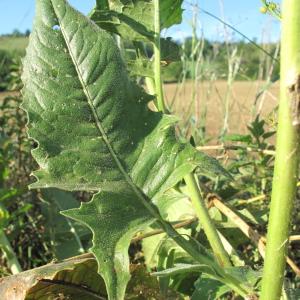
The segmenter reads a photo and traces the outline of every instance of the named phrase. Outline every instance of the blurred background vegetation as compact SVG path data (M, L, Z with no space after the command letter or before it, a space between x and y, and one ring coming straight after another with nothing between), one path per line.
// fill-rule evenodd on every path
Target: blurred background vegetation
M216 79L226 79L231 62L228 57L228 50L232 55L231 60L234 59L238 60L238 71L235 79L245 81L258 80L267 80L269 75L269 70L272 63L272 57L278 56L278 45L275 43L269 43L258 45L270 54L270 56L262 55L262 50L250 43L242 40L228 43L217 41L210 41L206 39L199 39L196 37L186 37L183 42L176 41L181 50L181 61L171 63L164 71L164 80L167 82L177 82L181 77L184 70L186 79L192 79L196 76L200 76L204 79L209 80L213 73ZM3 91L9 80L4 78L9 72L9 68L15 63L19 63L21 58L25 53L26 48L30 32L28 29L24 34L15 29L12 34L9 34L0 36L0 75L2 86L0 87ZM275 63L270 80L274 81L279 78L279 65ZM201 65L197 70L197 74L195 74L194 64L199 58L199 53L200 49L202 58ZM151 57L152 51L150 47L147 52ZM127 50L130 45L126 45ZM199 49L195 49L196 45Z

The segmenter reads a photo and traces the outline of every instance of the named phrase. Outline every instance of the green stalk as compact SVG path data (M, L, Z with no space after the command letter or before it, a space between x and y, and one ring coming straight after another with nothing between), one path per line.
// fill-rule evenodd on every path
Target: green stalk
M156 89L157 102L157 106L158 110L163 112L163 114L167 112L164 100L162 83L161 74L161 58L160 37L160 33L161 29L160 22L160 5L159 0L154 0L154 29L155 33L154 48L154 77Z
M22 269L17 258L13 249L3 230L1 228L0 230L0 249L2 250L7 261L7 264L13 274L17 274L23 271L22 270Z
M288 243L290 218L296 193L296 186L298 174L299 158L299 128L300 82L300 0L284 0L282 10L282 27L281 50L281 81L277 136L275 164L268 231L266 254L262 283L261 300L278 300L281 296L283 282L286 262L285 257Z
M196 212L199 219L202 225L209 242L220 266L225 267L230 267L231 265L228 254L226 252L215 227L210 217L206 206L202 198L201 193L192 173L184 177L186 182L189 193ZM155 25L154 66L155 86L156 91L158 110L166 114L166 109L164 101L163 94L161 75L161 66L160 62L161 58L160 53L160 17L159 0L154 0L154 9L155 15L154 19Z
M208 239L212 249L220 265L226 267L230 267L232 266L227 253L224 248L216 229L209 215L209 213L196 181L194 176L191 172L191 174L186 175L184 179L188 188L191 201L195 209L197 216L203 227L203 229Z

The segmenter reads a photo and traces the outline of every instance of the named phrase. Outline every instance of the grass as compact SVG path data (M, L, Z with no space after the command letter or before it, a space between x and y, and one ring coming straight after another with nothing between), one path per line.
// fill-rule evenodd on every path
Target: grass
M28 37L0 37L0 50L4 50L10 52L25 52L25 49L28 43Z

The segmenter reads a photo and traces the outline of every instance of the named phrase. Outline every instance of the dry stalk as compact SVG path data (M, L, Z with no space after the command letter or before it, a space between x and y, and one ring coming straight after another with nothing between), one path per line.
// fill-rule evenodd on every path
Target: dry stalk
M254 152L261 153L266 155L270 155L274 156L275 155L275 151L274 150L260 149L248 147L245 147L237 145L223 145L224 144L220 145L203 146L199 146L198 145L197 150L202 151L221 150L227 151L230 150L236 151L237 150L245 150L248 152Z
M209 203L214 206L237 226L258 248L259 252L263 258L265 257L266 239L253 229L242 219L232 210L228 207L215 195L209 195L208 198ZM287 256L286 255L286 260L289 265L298 277L300 277L300 270L296 264Z

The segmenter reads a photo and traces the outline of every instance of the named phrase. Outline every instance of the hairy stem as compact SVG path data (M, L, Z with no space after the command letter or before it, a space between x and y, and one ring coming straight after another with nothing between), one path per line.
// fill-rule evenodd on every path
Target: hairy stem
M160 30L161 32L160 23L160 7L159 0L154 0L154 28L155 32L154 51L154 77L156 89L157 102L157 106L158 110L163 112L165 113L167 112L164 100L162 83L161 74L161 59L160 38Z
M193 174L189 174L184 178L188 188L190 198L197 215L203 227L203 229L207 237L213 251L220 265L224 267L230 267L232 266L227 253L224 248L216 229L209 215L209 213L196 181Z
M282 290L286 261L285 257L288 243L290 218L291 213L295 197L299 162L299 123L300 83L300 63L299 59L300 51L300 4L299 0L283 0L282 21L281 58L281 78L280 95L276 149L275 164L268 231L267 238L266 256L263 275L262 284L261 300L276 300L280 299Z

